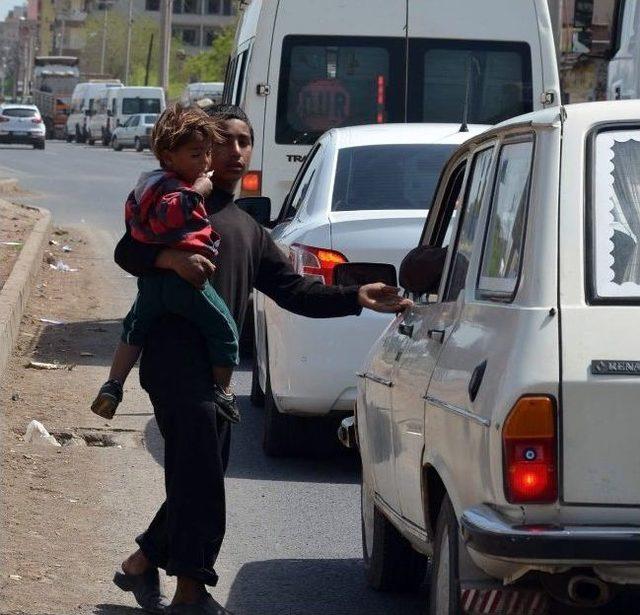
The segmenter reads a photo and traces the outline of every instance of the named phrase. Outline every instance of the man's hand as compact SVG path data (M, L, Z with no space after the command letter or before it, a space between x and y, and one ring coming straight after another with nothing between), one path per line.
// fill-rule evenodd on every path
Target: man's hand
M202 195L204 199L212 192L213 186L211 181L208 176L204 175L197 178L192 187L195 191Z
M409 299L398 296L399 288L389 286L380 282L360 286L358 293L358 302L362 307L383 313L397 313L402 312L414 303Z
M203 289L206 282L212 276L215 271L215 267L211 261L202 255L181 250L168 248L161 251L156 260L155 265L160 268L173 270L175 273L198 289Z

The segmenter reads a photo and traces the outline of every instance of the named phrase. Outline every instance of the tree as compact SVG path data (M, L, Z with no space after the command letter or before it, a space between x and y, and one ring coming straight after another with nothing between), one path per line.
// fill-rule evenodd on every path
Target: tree
M202 81L206 82L219 81L223 81L229 56L231 52L234 40L235 32L235 26L228 26L222 30L220 34L214 39L211 49L200 53L187 59L184 64L183 77L186 82L197 82Z

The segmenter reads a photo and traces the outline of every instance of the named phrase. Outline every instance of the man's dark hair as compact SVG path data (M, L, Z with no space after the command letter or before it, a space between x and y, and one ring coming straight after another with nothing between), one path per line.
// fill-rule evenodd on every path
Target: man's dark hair
M214 104L203 109L207 114L218 122L222 122L230 120L238 120L244 122L249 127L252 145L254 142L254 131L251 123L245 112L239 107L235 105L225 104Z

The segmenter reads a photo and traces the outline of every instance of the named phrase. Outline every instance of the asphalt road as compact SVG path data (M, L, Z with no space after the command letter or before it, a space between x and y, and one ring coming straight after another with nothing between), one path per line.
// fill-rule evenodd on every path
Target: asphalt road
M221 580L212 594L237 615L418 615L424 612L425 597L420 595L384 595L370 590L365 586L361 556L359 500L359 461L355 456L341 455L324 459L273 460L265 457L261 449L262 411L249 403L250 365L244 363L234 377L242 408L243 420L233 431L231 461L227 478L227 535L216 568ZM0 176L17 177L28 194L17 199L51 209L56 224L87 225L97 239L96 245L109 269L110 254L122 230L123 201L140 172L154 168L153 157L128 151L118 153L102 148L48 141L46 150L41 152L19 147L0 148ZM162 442L154 421L145 418L143 423L151 468L162 463ZM113 297L114 309L118 314L134 294L133 280L128 279L122 288L123 297ZM95 612L115 614L140 612L109 605ZM109 274L125 277L113 267ZM139 422L142 416L129 418Z

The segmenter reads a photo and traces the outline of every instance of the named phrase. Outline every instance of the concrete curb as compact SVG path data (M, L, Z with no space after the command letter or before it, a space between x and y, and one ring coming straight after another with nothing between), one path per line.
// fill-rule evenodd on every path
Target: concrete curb
M18 189L18 180L10 178L11 179L0 179L0 194L4 194L17 191Z
M51 214L48 210L38 208L41 215L25 242L8 279L0 291L0 378L1 380L19 333L21 320L35 280L39 272L45 246L47 244L51 228Z

